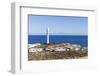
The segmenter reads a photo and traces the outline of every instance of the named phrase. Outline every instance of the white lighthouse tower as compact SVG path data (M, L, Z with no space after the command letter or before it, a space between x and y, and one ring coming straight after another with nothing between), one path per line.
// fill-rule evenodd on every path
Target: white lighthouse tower
M49 28L47 28L46 32L47 40L47 44L49 44Z

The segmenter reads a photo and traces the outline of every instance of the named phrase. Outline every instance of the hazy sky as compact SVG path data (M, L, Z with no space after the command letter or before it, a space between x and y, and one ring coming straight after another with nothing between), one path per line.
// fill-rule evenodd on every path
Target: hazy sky
M50 31L49 31L51 35L87 35L88 31L88 17L84 17L74 16L42 16L36 15L38 16L34 15L30 15L29 18L29 35L45 35L46 33L46 28L50 27L49 28Z

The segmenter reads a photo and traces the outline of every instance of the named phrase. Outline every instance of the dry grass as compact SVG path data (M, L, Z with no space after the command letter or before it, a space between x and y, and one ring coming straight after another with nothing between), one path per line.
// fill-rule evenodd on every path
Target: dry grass
M62 51L58 52L56 51L52 52L48 51L43 51L39 52L29 52L28 55L28 60L46 60L59 59L74 59L79 58L77 59L82 58L86 58L87 54L87 52L85 53L72 51L66 52L68 51Z

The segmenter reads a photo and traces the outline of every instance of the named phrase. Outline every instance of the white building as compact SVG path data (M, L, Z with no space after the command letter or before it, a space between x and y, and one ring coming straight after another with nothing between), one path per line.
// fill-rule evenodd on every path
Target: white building
M31 48L30 47L29 52L38 52L43 51L43 48Z
M81 50L81 46L76 44L73 44L72 46L74 50L72 51L80 51Z
M66 49L61 47L53 47L49 48L46 48L47 51L66 51Z
M75 46L75 51L80 51L81 49L82 48L76 47Z
M40 43L37 43L33 44L28 44L28 48L30 48L41 45Z

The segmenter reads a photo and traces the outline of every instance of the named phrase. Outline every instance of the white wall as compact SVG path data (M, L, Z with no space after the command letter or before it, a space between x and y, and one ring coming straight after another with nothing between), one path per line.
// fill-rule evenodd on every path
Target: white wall
M44 76L55 76L55 75L59 76L63 75L61 76L81 76L79 75L84 76L86 75L89 76L87 75L92 76L100 76L96 74L100 73L97 71L100 71L100 64L99 60L100 61L99 57L100 55L98 54L100 54L99 50L100 52L99 48L100 42L99 44L100 40L100 20L99 22L100 18L100 1L98 0L1 0L0 3L0 11L1 9L0 14L0 36L1 34L0 41L0 76L2 75L5 76L10 76L14 75L8 72L8 71L10 68L10 54L11 56L10 52L11 54L10 48L11 50L10 46L11 48L11 39L10 41L11 31L10 33L11 29L11 12L10 3L14 1L21 2L31 2L35 3L34 2L38 4L43 3L47 5L48 4L52 4L50 5L56 4L60 6L63 5L70 5L74 6L72 5L81 6L93 6L97 7L98 11L97 10L98 16L97 14L97 19L98 23L97 21L98 26L96 26L97 30L96 28L97 32L97 45L96 43L97 47L97 50L95 50L97 54L97 59L95 60L98 60L97 63L97 67L99 67L99 70L97 69L86 70L82 69L84 70L75 69L67 71L66 70L61 72L44 73L36 74L31 74L29 75ZM23 75L28 76L28 74L24 75L26 74Z

